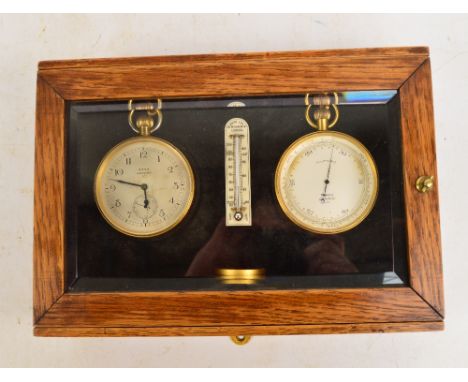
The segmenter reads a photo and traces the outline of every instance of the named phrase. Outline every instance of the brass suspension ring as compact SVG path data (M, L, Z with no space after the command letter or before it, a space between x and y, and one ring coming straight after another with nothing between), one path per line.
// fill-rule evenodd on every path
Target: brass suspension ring
M310 111L312 106L316 106L329 108L331 106L334 111L335 116L331 123L326 127L329 129L333 128L336 124L339 118L339 111L336 105L339 100L338 95L335 91L333 94L335 103L331 103L330 97L326 94L314 98L313 103L310 103L309 98L309 92L305 96L305 105L307 106L306 110L305 115L306 120L309 125L317 129L319 128L318 126L310 116Z
M139 134L140 130L133 121L135 111L146 111L149 117L157 116L157 121L155 125L149 131L149 133L152 133L158 129L159 129L162 123L163 119L162 110L161 112L162 104L162 100L158 98L156 108L153 103L146 103L134 106L133 104L133 100L129 100L128 105L129 114L128 117L128 122L133 131Z

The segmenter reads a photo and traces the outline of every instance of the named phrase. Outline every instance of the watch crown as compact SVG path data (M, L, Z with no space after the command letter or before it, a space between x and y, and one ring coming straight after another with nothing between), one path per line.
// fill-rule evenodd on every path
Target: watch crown
M150 131L151 129L154 125L154 121L152 117L148 116L142 116L137 119L136 124L137 127L141 135L146 136L150 135Z

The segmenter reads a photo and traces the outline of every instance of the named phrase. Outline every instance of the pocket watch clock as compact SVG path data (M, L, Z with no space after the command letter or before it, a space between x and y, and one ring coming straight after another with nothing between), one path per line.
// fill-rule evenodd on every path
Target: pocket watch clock
M281 157L275 173L275 190L280 206L289 219L297 225L311 232L323 234L334 234L348 231L362 222L372 210L378 194L378 172L372 156L363 144L351 136L340 132L329 131L339 120L338 97L335 92L333 98L327 95L316 96L310 104L308 93L305 98L307 123L319 130L299 138L288 147ZM312 106L318 106L314 113L314 123L309 114ZM330 124L331 108L336 116Z
M187 214L193 201L195 185L193 171L188 161L181 151L168 141L149 135L160 127L162 122L161 102L159 99L157 107L150 103L135 107L130 99L129 104L129 115L128 119L130 126L139 136L130 138L119 143L106 153L96 171L94 183L94 193L97 206L104 219L115 229L124 234L135 237L150 237L157 236L169 231L181 222ZM133 121L134 113L141 110L146 111L147 115L138 118L135 125ZM155 127L153 118L156 114L158 119Z

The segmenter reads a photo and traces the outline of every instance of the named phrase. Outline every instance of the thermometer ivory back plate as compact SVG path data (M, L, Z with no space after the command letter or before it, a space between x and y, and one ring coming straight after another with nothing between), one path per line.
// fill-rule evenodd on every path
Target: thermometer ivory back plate
M241 118L233 118L226 123L225 128L225 194L226 216L226 226L252 226L251 204L250 169L250 154L249 127L246 121Z

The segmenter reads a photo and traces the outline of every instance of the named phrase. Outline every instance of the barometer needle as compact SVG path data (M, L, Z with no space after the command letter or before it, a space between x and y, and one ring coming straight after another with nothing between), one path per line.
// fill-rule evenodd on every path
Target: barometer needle
M333 155L334 148L332 148L331 155L329 160L329 164L328 166L326 178L324 181L325 184L324 189L322 196L325 196L326 194L327 189L328 185L330 182L329 178L330 174L331 167Z

